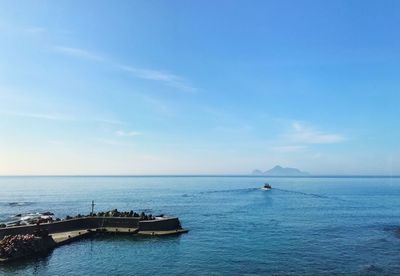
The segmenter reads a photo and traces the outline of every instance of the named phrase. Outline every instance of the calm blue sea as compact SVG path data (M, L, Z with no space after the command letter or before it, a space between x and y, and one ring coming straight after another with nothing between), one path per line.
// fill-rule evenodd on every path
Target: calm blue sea
M79 241L56 249L47 256L0 267L0 274L8 275L271 275L311 275L354 274L367 275L400 274L400 178L269 178L268 182L274 187L272 191L263 191L258 189L266 179L261 177L0 177L0 220L6 220L19 213L51 211L61 218L68 214L89 213L91 200L95 200L97 211L113 209L144 211L156 214L162 213L180 217L183 227L190 229L189 233L177 237L157 238L145 238L106 236Z

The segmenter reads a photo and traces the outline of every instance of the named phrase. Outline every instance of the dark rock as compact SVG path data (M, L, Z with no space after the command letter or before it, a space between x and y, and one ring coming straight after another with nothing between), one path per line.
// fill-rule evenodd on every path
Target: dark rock
M383 271L383 269L381 267L371 264L369 265L364 266L363 270L367 272L382 273Z
M42 215L51 216L52 216L55 214L51 212L45 212L43 213L42 214Z

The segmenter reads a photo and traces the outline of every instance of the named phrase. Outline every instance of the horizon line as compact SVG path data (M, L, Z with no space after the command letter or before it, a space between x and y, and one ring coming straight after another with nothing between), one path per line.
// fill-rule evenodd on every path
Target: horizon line
M400 178L400 175L378 174L339 174L326 174L306 175L302 176L286 175L263 175L241 174L69 174L71 175L57 174L52 175L50 174L31 174L33 175L28 174L24 175L0 175L0 177L245 177L264 178L268 177L273 178L344 178L348 177L361 178L365 177L374 178Z

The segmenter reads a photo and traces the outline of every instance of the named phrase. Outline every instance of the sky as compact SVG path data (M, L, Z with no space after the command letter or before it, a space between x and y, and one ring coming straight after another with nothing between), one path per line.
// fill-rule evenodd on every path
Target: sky
M400 89L400 2L395 0L279 1L183 1L94 1L10 1L0 0L0 175L187 174L248 174L254 169L266 170L276 165L295 167L313 174L366 175L400 175Z

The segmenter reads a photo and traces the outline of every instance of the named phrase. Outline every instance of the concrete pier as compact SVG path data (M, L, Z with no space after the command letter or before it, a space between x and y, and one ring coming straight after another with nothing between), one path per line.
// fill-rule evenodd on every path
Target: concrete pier
M182 229L178 218L174 217L165 217L152 220L141 220L135 217L107 217L89 216L87 217L75 218L47 223L43 223L39 225L14 226L12 227L0 228L0 239L7 235L26 234L31 234L40 229L48 231L50 234L73 231L81 231L86 230L111 232L113 231L117 232L118 231L122 233L127 232L138 233L152 231L152 232L178 230Z
M58 246L63 245L82 238L87 237L93 233L89 230L74 230L76 231L62 232L58 233L54 233L50 235L55 242L57 247Z
M0 240L7 236L12 236L20 234L32 234L40 230L48 231L49 235L48 250L98 233L111 233L123 235L159 236L176 235L189 232L182 228L178 218L170 217L157 218L153 220L141 220L136 217L106 217L88 216L86 217L76 218L60 221L45 223L37 225L16 226L3 228L0 228ZM0 259L0 263L5 262L12 261L12 259Z

